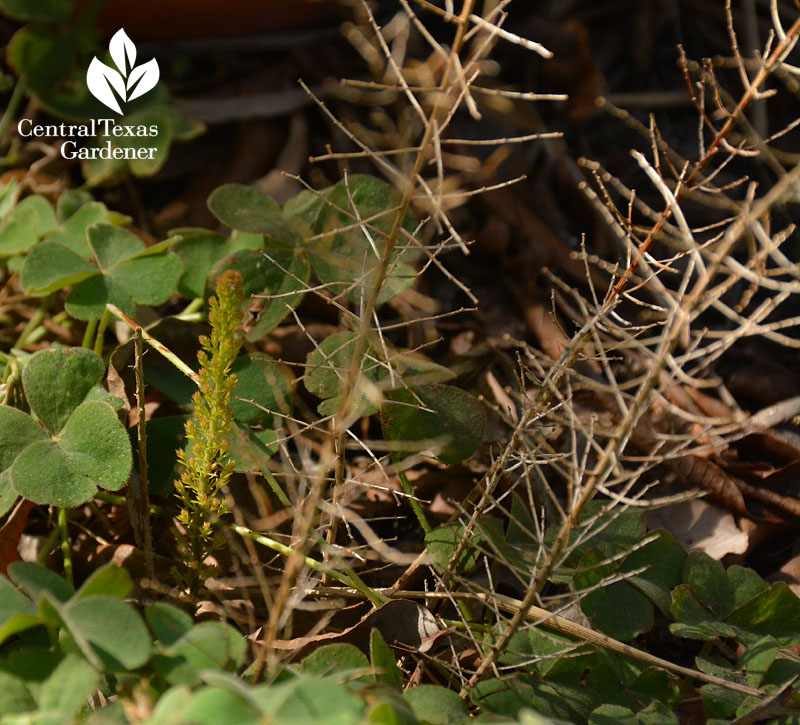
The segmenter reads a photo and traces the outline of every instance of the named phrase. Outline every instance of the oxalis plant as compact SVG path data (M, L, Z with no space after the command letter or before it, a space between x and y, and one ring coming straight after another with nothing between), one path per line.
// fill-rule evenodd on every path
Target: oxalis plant
M655 396L662 412L676 383L667 374L691 363L673 356L684 336L704 345L692 326L703 295L725 255L686 236L686 216L673 228L651 208L647 215L688 248L698 267L679 274L685 286L703 272L689 296L661 287L656 272L639 281L659 325L630 326L615 303L637 271L633 265L608 295L585 296L556 281L576 332L549 361L530 345L518 343L503 407L475 396L475 366L437 364L427 354L436 340L416 338L406 318L420 274L433 267L473 303L472 291L442 263L446 251L468 247L446 214L481 190L462 188L464 163L452 174L449 145L449 124L462 107L477 118L480 94L503 97L502 89L481 85L484 61L499 38L547 56L548 51L503 29L502 4L484 10L467 1L456 8L421 5L455 30L449 46L433 42L430 72L421 88L398 84L397 96L414 99L388 149L375 149L320 105L357 151L328 157L343 163L362 155L382 176L347 172L335 184L310 186L283 205L250 185L224 184L207 199L219 229L180 228L147 245L127 219L81 191L66 192L54 203L12 181L0 187L0 261L38 307L0 360L0 506L12 522L33 503L52 532L34 561L11 563L0 587L0 721L120 723L450 723L477 722L678 723L680 707L712 722L796 721L800 601L785 583L769 583L753 570L684 551L669 532L649 529L638 508L650 505L637 483L686 464L694 449L670 448L681 421L658 419L668 433L642 444L643 417ZM109 505L132 514L137 500L140 529L163 533L142 582L112 564L79 581L71 561L71 541L86 534L85 511ZM67 3L23 4L0 0L0 7L27 22L10 58L21 79L15 98L30 94L54 114L61 79L38 78L40 54L55 53ZM424 468L450 478L475 478L447 521L421 502L410 471ZM778 194L755 200L728 228L726 245L748 224L771 256L780 242L754 226L777 202ZM364 3L360 20L388 67L380 82L410 74ZM388 529L359 509L362 485L395 502ZM307 346L291 366L264 351L291 328ZM52 338L46 320L51 319L83 344L28 352ZM609 419L584 419L578 394L596 395ZM771 73L800 30L794 26L766 58ZM339 324L314 328L308 309L323 303ZM637 376L620 386L617 356L624 357ZM680 210L666 183L657 184L671 214ZM332 601L341 617L328 625L319 605ZM191 614L199 605L222 621L197 621ZM246 616L227 604L242 592ZM423 21L403 2L408 26ZM632 223L616 236L634 243ZM350 620L342 601L361 607ZM637 259L647 266L648 236ZM481 355L509 362L501 350ZM50 555L60 540L63 562ZM724 148L725 124L713 148Z
M52 348L36 353L26 362L20 378L30 412L5 405L0 406L0 474L2 511L6 513L18 494L36 503L67 507L75 507L91 499L99 488L116 491L126 484L132 463L130 442L116 412L123 402L110 394L98 385L105 372L104 362L94 353L80 348Z
M275 451L277 415L291 412L292 392L286 377L266 355L240 355L243 338L254 340L276 326L299 304L311 275L313 254L304 240L327 227L337 229L333 253L351 259L368 247L352 230L338 231L350 215L377 216L396 196L389 186L372 177L357 176L321 195L309 194L280 209L271 199L246 187L224 186L209 199L210 208L235 229L229 237L201 230L181 230L162 243L149 248L122 226L128 221L93 202L77 204L63 222L45 200L34 196L47 225L30 225L29 237L14 248L23 288L50 304L54 294L68 287L64 311L86 324L83 348L48 348L29 357L20 352L5 358L5 404L0 409L3 503L7 511L18 496L65 511L91 500L99 488L116 492L128 481L132 466L131 441L117 414L124 402L100 386L108 365L100 356L109 320L117 318L140 330L130 316L149 298L152 305L178 290L213 292L208 301L210 334L200 336L196 368L173 352L178 335L190 322L163 320L142 333L162 357L143 366L143 378L188 411L173 420L184 429L183 437L168 417L146 423L152 491L177 498L176 552L181 563L172 573L190 596L196 596L208 577L220 571L207 558L221 549L229 511L224 489L235 471L259 470ZM331 714L354 722L374 711L379 718L401 715L412 722L430 706L444 707L454 716L467 717L467 706L445 688L420 688L405 698L400 691L401 674L378 628L370 634L370 658L350 644L332 645L309 655L284 684L253 688L243 702L231 687L245 651L242 637L220 624L192 625L190 617L166 605L151 605L144 619L123 599L132 585L125 572L114 567L101 568L75 593L71 584L35 564L14 564L0 597L7 616L0 640L49 633L52 645L32 672L8 674L14 693L5 700L9 712L71 717L87 712L86 698L98 690L126 692L139 677L151 683L150 696L159 701L151 716L154 724L169 713L192 722L241 722L271 716L276 722L297 717L297 697L307 717L322 721ZM383 432L396 457L425 448L435 452L444 464L468 458L481 442L487 420L482 405L467 392L447 383L457 376L418 352L402 350L376 336L359 354L359 381L349 404L355 418L380 413ZM342 374L353 365L357 331L330 334L308 355L305 388L319 399L319 415L329 417L342 407ZM345 585L355 587L379 607L389 599L369 587L354 573L306 556L303 563ZM243 337L241 327L250 296L280 290L260 311ZM241 526L228 527L291 558L291 549ZM23 216L26 205L13 188L6 190L11 223ZM323 197L355 199L354 212L336 206L322 215ZM178 447L172 467L160 472L155 457ZM354 301L361 280L335 282ZM393 294L414 283L403 266ZM126 346L120 347L107 362L121 371ZM290 506L289 497L272 477L276 498ZM71 686L71 697L56 704L59 691ZM333 274L330 258L319 275ZM144 275L150 277L145 288L133 281ZM432 529L417 506L422 526ZM59 531L68 538L66 517ZM59 643L76 641L77 651ZM8 660L11 669L22 654Z

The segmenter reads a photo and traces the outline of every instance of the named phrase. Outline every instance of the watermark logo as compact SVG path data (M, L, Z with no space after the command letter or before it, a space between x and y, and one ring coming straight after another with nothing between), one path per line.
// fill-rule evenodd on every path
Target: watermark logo
M102 103L119 114L123 113L120 101L129 102L143 95L154 88L160 77L159 66L154 58L138 66L135 65L137 51L135 46L122 28L113 35L109 45L109 51L116 68L112 68L94 57L88 69L86 79L89 91Z

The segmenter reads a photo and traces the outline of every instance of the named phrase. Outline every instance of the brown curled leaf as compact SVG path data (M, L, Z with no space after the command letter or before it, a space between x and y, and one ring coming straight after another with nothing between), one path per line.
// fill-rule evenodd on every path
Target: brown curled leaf
M731 510L744 515L748 515L744 497L738 485L738 480L728 474L717 465L709 460L692 455L677 458L672 464L677 473L690 485L710 492L719 502Z

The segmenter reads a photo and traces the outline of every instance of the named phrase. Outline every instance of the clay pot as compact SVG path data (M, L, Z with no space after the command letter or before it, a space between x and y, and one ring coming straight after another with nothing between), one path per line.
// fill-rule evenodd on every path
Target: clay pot
M313 27L324 23L335 16L335 0L231 0L224 2L213 0L107 0L99 17L100 25L109 35L124 27L127 34L138 41L229 37Z

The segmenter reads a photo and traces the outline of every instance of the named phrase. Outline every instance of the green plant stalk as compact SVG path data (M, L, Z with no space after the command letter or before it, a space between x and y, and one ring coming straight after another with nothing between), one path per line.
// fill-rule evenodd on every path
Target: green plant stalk
M92 349L93 345L93 341L95 337L97 328L99 321L98 319L88 320L87 326L82 341L82 347L88 349Z
M376 608L389 601L388 596L369 587L353 571L342 572L308 556L302 556L303 563L310 568L323 574L357 591L367 598ZM257 533L243 526L233 525L232 530L239 535L250 539L288 558L293 556L296 552L290 547L280 543L262 534Z
M107 308L104 311L97 327L97 332L94 344L94 352L100 357L102 357L103 351L105 332L111 319L112 315L111 311Z
M57 542L60 537L60 527L56 526L50 533L44 543L36 558L36 563L43 564L55 547Z
M34 344L38 342L43 339L46 335L48 330L46 326L40 324L27 336L26 340L26 344Z
M154 338L143 328L113 304L108 303L106 307L113 315L130 326L134 331L138 328L142 330L142 338L152 347L168 360L181 372L198 385L200 381L199 376L185 363L176 355L160 342Z
M27 87L26 83L21 77L17 82L13 91L6 110L0 122L0 142L4 139L18 111L21 102Z
M126 504L126 497L106 491L98 490L94 498L107 503L121 506ZM176 509L154 504L150 504L148 508L150 514L155 515L169 517L174 517L176 513Z
M398 477L402 487L407 496L412 509L420 525L426 534L431 532L432 528L423 511L410 484L404 471L398 469Z
M13 349L22 349L29 341L32 333L39 327L45 318L54 298L55 294L50 294L44 298L39 307L35 313L28 322L15 343Z
M68 533L68 528L67 509L63 507L58 507L58 528L61 540L61 547L63 558L63 565L66 582L74 588L74 580L70 541Z
M0 402L6 405L10 404L13 390L15 383L21 379L21 374L18 360L13 356L7 356L3 355L6 366L3 376L3 383L5 386L5 391Z
M233 472L234 464L229 454L229 439L234 423L230 402L237 378L230 370L243 343L237 333L242 321L241 303L243 298L241 274L230 270L219 277L216 288L217 296L209 301L211 334L200 338L202 350L197 354L200 365L199 390L194 394L192 418L186 422L186 437L190 444L189 452L178 450L178 460L185 469L175 485L182 509L176 520L181 528L176 530L178 549L184 561L183 571L178 573L192 595L196 594L203 580L209 572L204 562L209 555L223 544L218 525L220 517L229 512L226 503L219 494L226 486Z
M176 319L185 320L194 320L196 314L202 310L203 302L203 298L196 298L190 302L182 312L175 316Z
M266 467L262 467L261 472L273 492L279 500L281 504L288 508L293 507L287 495L283 490L278 482L272 474Z

